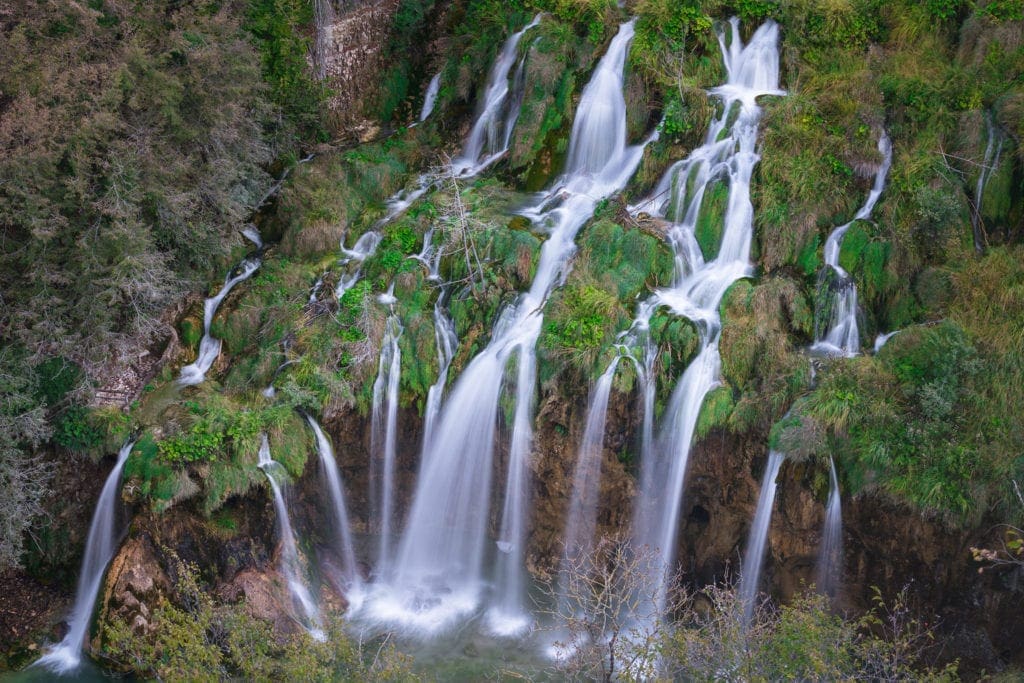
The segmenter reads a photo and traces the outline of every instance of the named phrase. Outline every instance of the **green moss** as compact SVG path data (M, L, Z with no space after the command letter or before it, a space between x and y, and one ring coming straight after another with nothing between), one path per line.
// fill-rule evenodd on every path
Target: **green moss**
M871 239L870 224L864 221L855 221L846 231L840 248L839 261L840 266L849 273L856 273L859 269L864 252Z
M201 339L203 332L202 321L191 318L183 318L179 324L179 330L183 346L190 349L196 349Z
M706 261L710 261L716 257L719 251L724 223L725 213L728 205L729 187L725 182L717 181L712 183L706 188L705 193L695 228L695 236Z
M710 392L704 400L696 426L696 435L698 439L703 439L713 430L727 425L735 405L732 388L725 386L720 386Z

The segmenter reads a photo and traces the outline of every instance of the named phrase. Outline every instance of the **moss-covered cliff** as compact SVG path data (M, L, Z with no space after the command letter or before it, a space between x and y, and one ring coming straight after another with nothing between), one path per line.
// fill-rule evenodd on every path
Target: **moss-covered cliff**
M600 202L578 236L571 269L544 305L530 474L531 504L526 565L538 577L556 567L589 392L648 293L671 282L675 267L665 221L628 209L651 190L666 168L699 145L720 100L707 92L724 80L714 22L737 14L746 33L768 18L780 23L784 96L765 97L754 180L754 275L737 280L720 303L722 380L703 403L690 460L677 546L683 582L695 587L735 580L769 447L787 452L769 542L766 590L786 602L814 580L832 457L843 493L845 554L838 606L859 614L906 588L914 611L940 620L934 634L967 675L1021 665L1020 559L980 574L970 548L997 546L1024 515L1018 482L1024 480L1024 290L1024 151L1024 9L1008 0L902 2L789 0L604 2L596 0L335 3L328 25L300 2L187 4L136 15L113 1L0 16L12 64L0 71L0 138L4 184L0 385L12 399L0 411L0 479L30 497L4 517L22 602L43 591L70 591L100 471L94 463L132 432L142 435L125 469L123 496L133 520L105 584L93 646L113 664L157 674L125 642L150 638L192 595L181 583L195 572L211 632L223 629L229 604L288 639L296 628L278 615L289 602L278 569L266 478L256 465L261 432L291 479L293 519L326 604L340 609L346 590L328 575L336 564L306 412L317 417L333 438L356 532L372 534L370 411L388 310L402 322L396 507L404 517L416 486L428 391L438 376L434 306L444 296L458 337L448 386L487 343L499 313L532 282L544 233L515 211L560 174L582 89L622 19L638 16L624 84L630 141L660 131L624 192ZM502 42L539 11L543 21L518 45L523 97L508 153L481 175L466 179L450 173ZM642 405L636 367L623 362L613 385L605 435L598 532L614 537L630 527L639 471ZM894 154L884 191L870 219L852 222L838 258L859 292L860 355L850 358L814 358L807 350L831 316L823 246L832 229L855 218L882 163L877 140L886 133ZM268 243L259 270L224 300L209 332L224 344L206 382L194 388L175 385L178 369L195 358L203 330L201 298L180 285L206 281L212 295L245 249L234 233L252 219ZM695 324L661 309L650 320L658 417L700 342ZM25 617L20 605L3 630L13 644L4 661L18 666L44 638L58 614ZM724 180L709 187L694 236L706 259L715 256L729 193ZM328 26L327 80L319 83L306 52ZM347 38L377 20L390 22L356 59ZM436 72L441 84L434 112L416 124L424 90ZM365 261L341 258L372 230L381 240ZM385 202L401 189L425 191L396 217ZM32 490L19 471L53 472L45 491ZM47 44L72 57L74 79L54 65ZM274 174L288 168L278 196L258 212ZM495 490L501 490L508 454L501 443L494 465ZM427 234L438 256L440 282L431 279ZM497 533L501 498L495 495L488 528ZM500 425L511 423L511 400L504 400ZM225 672L247 675L235 654ZM898 332L875 354L876 335ZM377 301L394 284L391 309ZM99 407L114 395L131 405ZM316 666L343 666L320 653ZM294 655L279 639L278 661Z

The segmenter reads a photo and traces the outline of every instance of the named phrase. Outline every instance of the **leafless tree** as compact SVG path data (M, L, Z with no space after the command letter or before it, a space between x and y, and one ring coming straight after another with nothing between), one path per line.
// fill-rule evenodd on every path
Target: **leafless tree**
M554 629L564 635L553 644L564 671L572 676L604 680L646 680L654 675L657 662L656 646L661 635L662 621L658 608L658 581L660 577L655 552L646 547L634 547L627 539L602 538L590 552L570 553L564 562L560 577L546 587L546 604L541 609L554 623Z

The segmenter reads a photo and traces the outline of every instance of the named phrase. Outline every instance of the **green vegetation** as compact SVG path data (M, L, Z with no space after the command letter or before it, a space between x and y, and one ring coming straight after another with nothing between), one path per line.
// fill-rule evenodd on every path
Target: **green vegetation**
M302 0L247 0L245 27L256 40L265 81L269 87L271 100L280 107L287 122L302 139L324 141L327 137L324 107L327 93L322 85L315 80L309 72L307 62L310 46L306 28L313 22L313 3Z
M364 112L381 125L360 130L372 142L329 144L330 94L309 72L313 4L302 0L17 2L0 19L0 293L0 570L72 561L68 531L48 522L28 536L43 513L61 520L62 501L47 502L53 474L114 452L132 429L142 434L125 469L124 497L153 519L173 508L229 535L242 526L235 505L263 497L266 478L255 465L260 433L294 482L304 475L313 446L301 410L335 425L368 412L385 323L392 310L402 324L401 406L421 411L438 371L432 313L441 291L418 256L430 230L459 341L451 379L484 347L502 308L530 285L545 234L515 211L560 173L580 92L626 11L612 0L399 0L374 96ZM755 271L731 287L721 303L722 381L702 405L695 439L728 433L746 449L777 448L799 464L818 496L829 456L836 460L844 493L879 496L958 529L1021 518L1012 483L1024 480L1024 200L1024 10L1011 0L636 0L628 8L638 16L624 85L630 139L661 130L624 195L603 200L579 233L571 267L546 304L538 347L541 405L573 405L609 362L640 301L673 278L674 262L660 221L629 216L625 203L645 194L667 167L700 143L717 102L706 90L724 80L715 28L723 17L739 15L745 37L768 16L781 24L784 97L766 96L754 179ZM339 631L332 647L277 636L239 607L220 603L186 582L153 610L154 631L144 637L116 620L104 625L104 658L141 676L403 679L405 669L374 670ZM710 593L714 609L688 612L659 654L681 679L727 670L752 679L908 676L906 652L881 638L878 622L843 623L809 596L763 618L751 639L739 642L728 596ZM519 46L526 84L509 154L481 177L458 180L443 172L474 109L497 50L538 11L545 18ZM817 362L815 383L805 350L825 319L835 274L822 272L825 237L863 204L882 159L876 146L883 130L893 139L894 159L885 191L871 218L851 224L838 258L858 287L864 349L877 332L901 330L879 354ZM238 234L280 171L293 167L276 202L256 219L270 243L259 271L226 299L211 328L223 351L203 386L174 386L174 369L194 354L203 331L199 306L174 311L185 294L215 287L244 248ZM663 309L651 315L658 413L699 346L696 325ZM99 407L93 392L137 379L117 372L129 361L161 355L174 327L183 350L151 378L137 405ZM706 259L717 255L730 186L718 181L708 188L694 234ZM624 422L613 450L634 471L634 366L621 363L613 418ZM340 301L332 293L357 264L339 265L339 251L373 228L382 239ZM406 212L381 227L385 199L427 171L433 184ZM391 130L415 115L421 85L440 67L443 85L434 118L414 128ZM980 200L981 254L974 250L971 221ZM981 198L974 195L985 162L993 166ZM564 438L575 430L560 416L551 431ZM991 120L999 156L985 157ZM377 298L393 284L397 303L383 307ZM316 157L297 165L299 149L315 144Z
M237 677L249 680L360 681L415 681L408 663L390 644L353 641L339 621L331 621L327 642L318 642L302 631L283 638L276 636L269 624L252 616L245 604L228 604L217 602L202 588L197 567L176 558L168 573L176 577L172 600L162 596L151 616L149 632L141 633L130 624L116 616L103 623L101 653L105 662L119 669L157 678L181 678L198 681L214 681Z

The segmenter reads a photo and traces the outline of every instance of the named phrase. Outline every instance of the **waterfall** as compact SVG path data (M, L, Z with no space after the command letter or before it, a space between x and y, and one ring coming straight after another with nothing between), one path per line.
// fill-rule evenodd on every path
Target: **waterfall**
M307 414L306 419L316 438L318 455L323 476L327 486L333 509L335 530L338 550L341 556L343 577L349 586L350 590L358 588L361 581L358 571L345 499L337 464L331 443L314 418Z
M842 522L841 499L838 479L834 461L830 456L830 489L826 508L825 521L817 568L817 587L823 594L831 597L835 596L840 584L842 576Z
M134 446L134 441L129 441L120 449L116 463L106 480L92 518L79 575L74 606L69 621L69 630L60 643L34 663L59 673L75 671L80 665L82 648L85 642L94 607L106 568L113 557L115 550L114 517L123 467Z
M380 574L386 574L390 565L390 555L392 543L392 523L394 515L394 473L396 457L397 418L401 357L399 342L403 329L396 315L392 313L387 319L380 357L378 374L373 387L371 431L371 480L376 482L376 516L380 524L379 552L376 571Z
M980 253L984 250L985 242L982 221L982 204L985 187L993 171L998 168L1004 141L1003 137L993 122L992 114L988 113L986 117L987 141L983 163L977 181L974 194L974 204L971 216L973 238L976 252Z
M252 243L258 250L263 248L264 244L263 245L262 236L254 224L247 225L240 231L242 235Z
M433 111L439 91L441 74L440 72L433 76L429 83L425 93L422 109L418 120L421 122L427 119Z
M373 587L367 599L365 618L422 633L435 633L479 609L486 580L483 571L500 400L507 366L513 357L519 362L505 495L499 536L497 580L488 624L495 633L510 634L530 623L525 605L523 556L528 498L527 474L532 442L532 412L536 386L536 344L543 322L543 308L551 291L564 276L566 263L575 251L574 237L601 199L621 189L638 165L643 146L605 149L602 164L590 157L586 169L571 165L555 185L556 191L538 197L534 205L521 210L547 233L532 286L502 311L487 346L470 362L452 388L432 428L431 439L424 445L420 474L392 576ZM624 106L601 106L609 101L622 103L622 74L634 24L628 21L620 29L587 86L576 118L600 120L603 124L573 128L597 135L625 129ZM569 150L591 144L574 133Z
M578 453L573 479L573 483L564 536L564 553L559 579L559 596L566 595L568 573L574 560L591 552L594 546L603 455L603 447L607 410L613 379L620 357L616 357L597 381L590 399L585 426Z
M275 473L281 469L280 464L271 459L269 443L266 434L261 434L261 443L258 455L258 465L266 474L272 490L277 517L281 548L281 571L284 576L294 603L302 611L304 626L311 637L320 642L326 641L318 606L302 577L302 571L294 535L281 486Z
M325 273L319 276L312 286L308 300L308 304L313 304L318 302L319 294L323 284Z
M900 331L896 330L886 333L878 334L873 345L873 351L875 354L879 353L884 346L889 340L892 337Z
M261 259L257 256L247 256L238 266L228 273L225 283L221 289L214 297L206 299L204 303L204 333L200 343L199 351L196 359L193 363L182 368L177 381L179 385L196 385L204 381L206 374L219 355L221 347L221 341L211 336L210 330L214 316L220 304L234 286L250 277L261 265Z
M752 617L757 597L773 506L777 488L777 476L785 455L775 451L770 451L768 460L761 485L761 489L752 526L745 551L740 577L739 595L743 608L744 624L749 624Z
M458 343L455 326L444 304L445 296L443 292L434 305L434 326L439 368L438 378L428 391L424 419L424 433L423 438L424 452L428 452L440 411L441 403L448 378L448 374Z
M341 247L343 257L340 262L343 267L347 267L350 272L341 274L335 290L335 295L339 300L346 291L352 288L358 281L361 276L361 267L364 261L374 254L381 240L381 234L374 230L370 230L359 237L352 249L346 249L342 240Z
M858 211L853 220L833 230L826 242L824 253L826 268L831 268L838 277L837 290L833 296L831 322L823 339L816 331L816 340L810 349L823 355L852 357L858 354L860 347L860 338L857 320L858 304L856 287L854 281L839 263L842 240L850 226L857 220L868 220L885 186L886 179L892 160L892 148L888 137L883 131L878 140L878 150L883 154L883 161L876 175L872 189L865 203ZM825 283L825 275L828 271L823 269L818 284Z
M500 636L511 636L526 630L530 622L529 614L523 604L525 589L524 563L526 535L526 516L529 505L528 479L530 454L532 445L532 423L536 377L535 341L530 347L520 346L512 435L509 451L506 483L499 536L497 541L496 594L487 616L489 631Z
M266 388L261 391L261 394L268 399L273 399L276 395L276 390L273 383L284 369L288 366L296 362L295 360L286 360L277 367L273 373L271 381ZM285 345L285 351L287 354L287 345Z
M478 173L502 156L507 151L512 132L519 113L519 100L522 96L522 62L517 70L515 82L510 88L509 74L516 61L518 43L526 32L539 24L541 15L537 14L524 28L510 36L504 45L490 72L484 96L479 107L480 112L458 158L452 160L452 170L457 175L472 176Z
M704 144L668 170L652 197L638 207L674 221L669 234L677 262L674 285L657 291L651 299L641 304L626 341L631 345L639 344L643 350L644 420L640 490L637 500L632 533L633 546L651 551L656 575L651 577L657 593L651 612L661 613L673 571L676 540L686 472L694 431L704 397L718 384L721 367L718 345L720 334L719 304L725 292L737 279L751 275L749 256L753 233L753 209L750 198L750 180L758 157L756 147L761 110L756 101L760 95L784 95L778 88L778 26L771 20L760 26L745 47L740 37L738 19L730 21L731 41L721 32L718 36L728 76L727 83L710 91L723 99L722 115L711 123ZM648 330L650 316L658 306L666 306L675 314L689 318L697 326L701 342L700 351L677 382L655 437L653 421L655 352ZM712 182L728 180L729 193L720 248L715 259L706 263L693 236L706 187ZM739 109L730 128L732 110Z

